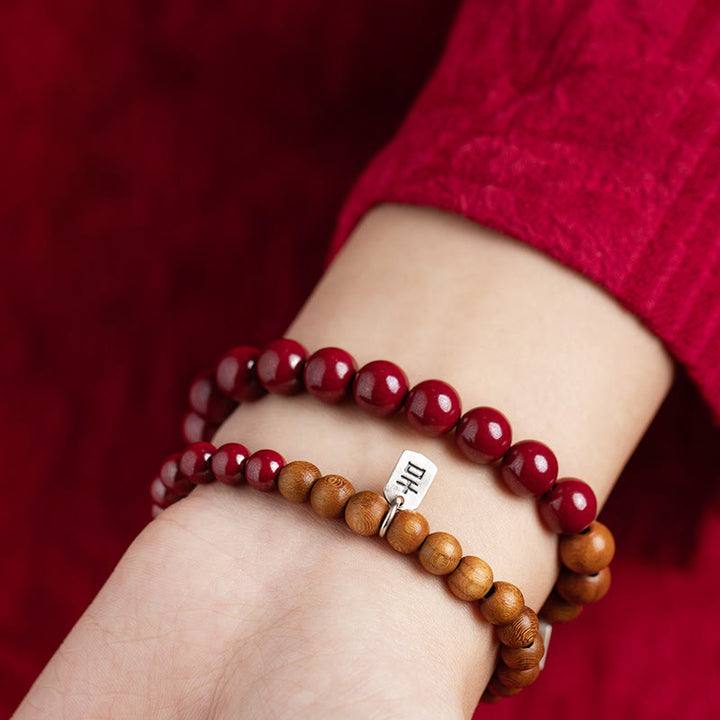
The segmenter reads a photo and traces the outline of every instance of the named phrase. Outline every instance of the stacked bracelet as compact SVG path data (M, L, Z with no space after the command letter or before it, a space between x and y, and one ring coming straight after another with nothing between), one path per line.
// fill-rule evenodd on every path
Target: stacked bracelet
M256 399L268 392L283 395L297 394L303 390L324 402L337 403L351 396L362 410L377 417L387 417L403 409L409 424L423 434L433 436L449 435L453 430L457 447L466 458L478 464L498 463L501 477L506 486L517 495L537 497L540 516L548 528L561 535L560 554L564 567L559 583L541 612L551 622L564 622L577 616L585 605L598 600L608 591L611 581L609 565L614 553L614 541L608 529L594 523L598 506L593 490L578 478L558 478L558 461L550 448L534 439L513 443L510 423L500 411L489 407L476 407L461 415L461 400L453 387L440 380L426 380L410 388L406 374L396 364L382 360L370 362L358 370L356 361L347 351L332 347L321 349L309 356L301 343L285 338L270 342L262 351L246 345L234 348L222 356L215 369L193 380L189 395L191 409L183 422L183 434L186 442L209 440L220 424L239 403ZM590 558L585 562L569 559L579 553Z
M370 362L358 370L354 358L344 350L332 347L320 349L309 357L304 347L295 341L281 337L260 350L247 346L236 347L222 356L214 371L205 372L194 380L189 392L190 410L183 420L183 437L191 446L183 453L168 459L152 486L153 514L187 494L194 485L215 479L231 484L244 481L260 490L273 490L285 462L278 453L265 449L249 456L242 445L229 444L217 450L207 442L239 403L255 400L267 392L291 396L304 390L325 403L339 403L351 396L362 410L377 417L387 417L403 411L411 427L428 436L445 436L454 431L455 445L466 458L478 464L498 463L501 480L517 495L538 497L539 514L546 526L561 536L559 548L563 567L555 587L539 614L546 623L566 622L577 616L585 605L601 599L609 589L611 578L609 566L616 548L610 530L595 520L597 505L592 488L577 478L558 479L558 462L552 450L534 439L512 443L511 425L502 413L491 407L476 407L462 415L459 394L446 382L428 379L410 388L406 374L396 364L382 360ZM510 680L501 681L502 664L483 699L515 693ZM433 533L428 548L440 540L446 533ZM507 668L519 662L508 649ZM407 522L412 510L405 509L399 525ZM385 514L386 525L394 527L392 515Z
M331 519L343 517L348 527L359 535L385 537L392 548L405 555L417 554L421 566L431 574L446 577L449 590L461 600L478 602L482 616L494 626L500 646L500 660L483 696L485 703L514 695L535 681L542 668L550 630L549 624L539 620L535 612L526 606L522 592L512 583L495 580L490 566L479 557L463 554L462 546L454 536L445 532L431 532L426 518L416 510L432 482L437 468L421 454L406 450L401 456L384 489L384 497L373 491L356 492L351 482L340 475L323 475L314 464L297 460L286 465L280 453L266 449L250 454L245 446L238 443L229 443L217 449L205 441L191 445L184 451L168 458L151 487L154 517L189 493L195 485L217 480L229 485L248 484L258 490L268 492L277 488L286 499L299 503L309 502L316 514Z

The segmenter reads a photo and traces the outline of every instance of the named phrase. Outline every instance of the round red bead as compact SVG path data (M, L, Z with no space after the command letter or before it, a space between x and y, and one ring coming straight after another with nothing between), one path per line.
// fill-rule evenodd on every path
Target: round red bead
M421 382L411 389L404 404L404 411L411 426L423 434L431 436L438 436L449 432L457 423L461 414L461 402L458 394L452 386L442 381L433 379Z
M179 467L179 461L182 453L175 453L167 458L160 467L159 476L162 482L169 491L174 494L183 496L188 494L193 489L193 484L185 477L181 473Z
M185 496L172 493L163 483L160 477L156 477L152 482L150 488L150 495L155 504L162 508L168 507L172 504L183 498Z
M209 423L214 424L222 423L233 411L238 404L221 392L216 382L214 371L207 371L194 379L190 386L189 393L189 403L192 410L203 418Z
M464 414L458 424L455 437L458 448L469 459L477 463L491 463L501 458L510 447L512 434L509 422L502 413L492 407L480 407L472 409Z
M346 351L336 347L327 347L319 350L312 354L305 364L303 375L305 387L310 394L324 402L337 403L343 400L348 394L357 369L357 365L353 357Z
M265 394L265 390L260 383L257 376L257 359L260 353L257 348L249 346L240 346L230 350L223 355L217 365L215 373L216 381L220 391L237 402L244 402L254 400Z
M248 450L244 445L237 443L227 443L218 448L213 455L211 463L211 469L214 476L219 482L230 485L236 485L244 481L243 468L243 464L250 454Z
M186 413L183 419L181 431L184 442L190 444L203 441L207 442L211 440L218 429L219 425L209 423L195 412L191 411Z
M215 450L214 446L206 442L196 442L187 447L180 457L179 466L180 471L188 480L194 484L205 484L213 481L214 479L211 468L211 462Z
M547 527L554 532L560 534L573 534L581 532L585 529L595 520L597 512L597 502L593 491L584 481L574 478L563 478L552 489L541 497L538 502L540 514Z
M293 395L302 391L302 372L307 353L304 347L298 342L286 338L282 338L269 343L261 352L257 361L257 372L258 378L263 387L272 393L284 395Z
M244 470L246 479L249 485L258 490L268 492L274 490L277 476L279 472L285 464L283 457L275 451L267 449L263 449L255 452L246 460Z
M152 503L151 508L151 516L153 520L163 512L164 508L154 503Z
M508 488L518 495L525 496L541 495L551 489L557 480L558 464L554 454L545 444L532 440L525 440L512 445L503 458L501 466L501 476Z
M405 373L396 365L388 361L380 360L368 363L357 372L353 385L353 394L355 401L365 412L378 417L386 417L399 410L406 398L409 386Z

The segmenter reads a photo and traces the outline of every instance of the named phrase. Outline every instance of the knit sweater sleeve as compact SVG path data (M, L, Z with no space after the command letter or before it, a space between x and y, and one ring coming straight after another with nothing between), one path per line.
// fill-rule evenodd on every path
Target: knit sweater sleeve
M716 3L673 0L662 5L613 0L530 3L523 1L466 0L460 9L441 62L394 138L369 165L350 195L341 214L333 248L336 252L361 216L376 203L393 202L432 206L459 214L533 246L603 286L664 342L698 387L720 422L720 7Z

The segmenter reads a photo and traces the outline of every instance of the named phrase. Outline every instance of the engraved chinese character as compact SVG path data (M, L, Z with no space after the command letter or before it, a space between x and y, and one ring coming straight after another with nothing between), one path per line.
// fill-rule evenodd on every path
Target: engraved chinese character
M425 473L425 469L409 461L396 484L398 484L405 488L403 494L407 495L408 492L417 493L418 481L424 477Z

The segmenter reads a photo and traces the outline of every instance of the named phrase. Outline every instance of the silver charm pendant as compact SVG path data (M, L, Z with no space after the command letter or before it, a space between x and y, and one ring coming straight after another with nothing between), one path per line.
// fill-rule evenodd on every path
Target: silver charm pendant
M414 510L419 506L437 473L437 466L421 453L405 449L401 455L383 491L385 498L390 505L390 509L384 517L379 530L380 537L384 537L386 532L398 510Z

